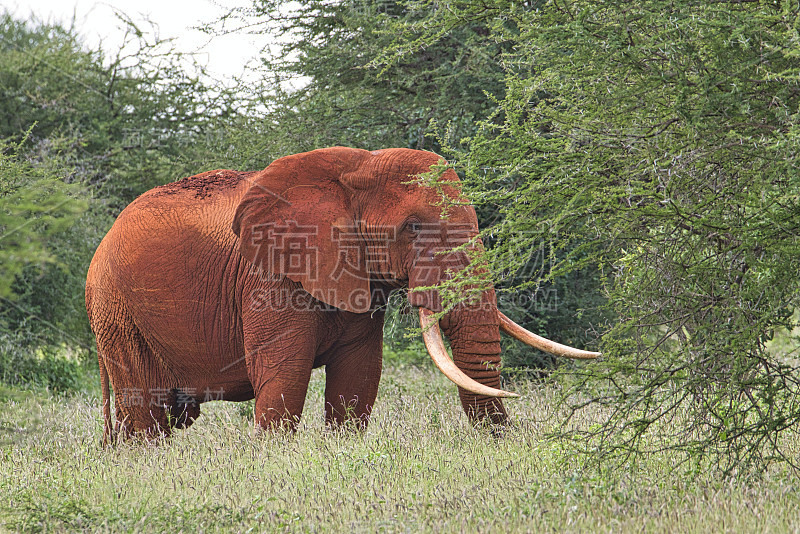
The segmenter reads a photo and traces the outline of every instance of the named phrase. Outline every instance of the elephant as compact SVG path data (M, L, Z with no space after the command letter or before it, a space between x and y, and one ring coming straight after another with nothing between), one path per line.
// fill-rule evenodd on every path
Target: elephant
M477 299L445 310L437 284L470 265L469 249L481 249L476 212L461 196L459 178L451 168L443 172L434 186L413 179L445 161L432 152L398 148L370 151L339 146L281 157L259 172L216 170L185 178L143 193L122 211L96 250L86 277L86 307L97 346L103 399L104 443L141 434L148 438L170 435L171 429L188 427L199 417L201 403L212 400L244 401L254 399L254 426L260 429L295 428L302 413L312 369L325 365L325 420L332 428L350 424L366 429L376 397L382 368L382 337L385 305L392 290L407 290L410 305L418 310L426 347L437 366L457 385L463 409L474 423L508 424L509 418L501 398L517 396L500 388L500 329L537 348L571 358L596 358L600 353L571 348L539 337L512 322L498 310L494 289L479 290ZM442 330L452 346L452 361L443 345ZM115 422L112 427L110 389L114 391ZM442 201L451 200L444 218Z

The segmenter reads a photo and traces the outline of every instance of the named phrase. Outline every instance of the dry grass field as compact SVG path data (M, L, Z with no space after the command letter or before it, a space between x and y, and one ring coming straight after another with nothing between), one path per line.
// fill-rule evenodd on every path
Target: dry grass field
M294 435L255 435L247 413L248 405L218 402L203 405L203 415L190 430L177 432L169 442L156 445L128 444L105 450L98 446L102 430L97 395L52 396L5 390L0 397L0 531L233 532L800 532L800 500L796 475L780 465L755 480L722 479L712 470L697 472L668 454L652 455L621 467L591 467L571 453L567 444L545 437L556 422L555 397L549 387L517 384L524 398L507 403L516 425L501 437L470 427L457 401L455 387L430 369L387 368L371 426L365 435L327 431L321 418L324 373L315 371L301 429Z

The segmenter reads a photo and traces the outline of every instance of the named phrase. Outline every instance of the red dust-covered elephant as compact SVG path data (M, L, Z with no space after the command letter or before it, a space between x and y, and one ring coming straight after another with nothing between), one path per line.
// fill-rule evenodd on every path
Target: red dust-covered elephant
M508 418L499 396L515 396L500 389L500 328L537 348L568 357L591 358L599 355L550 342L520 328L498 311L493 290L484 291L470 304L460 306L445 314L437 325L432 316L442 308L435 285L469 264L466 252L449 250L478 235L475 209L463 203L450 208L447 219L442 219L441 194L460 201L457 175L450 169L442 174L443 187L426 187L412 179L443 160L433 153L406 149L366 150L335 147L279 158L261 172L212 171L156 188L140 196L123 211L97 249L87 275L86 302L90 322L97 339L104 403L105 441L117 434L154 436L190 425L199 415L201 402L212 400L244 401L255 398L255 421L264 428L295 425L301 415L312 368L326 366L325 413L329 425L351 421L365 428L377 393L382 363L383 306L390 291L401 288L428 288L409 292L409 302L419 310L426 345L437 366L458 385L462 404L469 418L503 424ZM109 381L115 393L116 428L112 431ZM438 325L452 344L453 361L446 354Z

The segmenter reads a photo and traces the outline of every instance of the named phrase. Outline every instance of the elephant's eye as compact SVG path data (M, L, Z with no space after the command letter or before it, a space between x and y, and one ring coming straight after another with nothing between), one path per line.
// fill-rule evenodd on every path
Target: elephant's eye
M415 219L407 221L406 226L407 230L413 235L415 236L419 234L421 230L421 222Z

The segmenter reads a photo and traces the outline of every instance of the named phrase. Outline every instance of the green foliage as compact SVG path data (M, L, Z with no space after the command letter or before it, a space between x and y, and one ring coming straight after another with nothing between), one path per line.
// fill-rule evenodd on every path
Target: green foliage
M209 155L211 144L216 151L219 136L216 126L235 110L230 91L201 83L202 69L192 64L185 66L190 58L175 51L169 42L155 39L129 21L126 41L118 51L86 50L76 30L32 22L19 21L6 14L0 18L0 101L5 122L0 123L0 135L17 139L30 128L30 157L43 164L58 157L68 165L66 178L95 187L96 195L109 203L112 216L145 190L196 172L206 159L219 157Z
M613 407L608 421L591 431L570 433L596 455L641 453L646 434L658 433L662 447L719 455L723 466L733 469L751 461L759 465L775 456L792 461L779 436L796 430L800 416L797 360L773 356L764 346L776 330L793 326L792 313L800 303L800 184L795 163L798 146L798 11L793 3L740 2L588 1L513 3L497 0L479 4L410 2L436 13L418 24L400 24L392 29L402 37L382 58L389 62L460 27L480 21L492 30L487 40L512 44L501 61L505 68L506 97L497 99L498 110L464 145L451 147L457 163L473 181L472 195L478 202L488 198L502 206L503 221L491 230L500 244L489 257L498 270L524 267L510 252L520 245L516 236L522 232L532 247L544 242L553 245L555 262L549 278L592 264L599 264L618 323L604 335L605 360L577 372L575 415L592 402ZM690 418L675 420L676 410L689 408Z
M383 354L383 361L385 366L395 366L401 368L408 365L425 368L432 365L431 361L422 341L417 338L409 340L398 336L394 338L387 337L384 345Z
M71 351L65 347L47 347L33 354L26 348L19 335L6 335L0 335L0 383L21 387L37 389L44 389L54 392L74 392L89 389L93 389L90 384L95 380L93 375L90 379L86 365L75 351Z
M218 145L228 117L235 112L230 90L200 83L201 70L185 66L184 57L174 52L169 43L147 37L148 33L129 22L129 36L120 51L87 50L75 29L35 22L22 22L7 14L0 15L0 138L2 173L0 177L0 227L5 231L0 244L0 329L20 335L19 339L35 354L37 348L65 343L88 354L94 342L86 320L83 290L87 268L97 245L120 210L146 189L208 169L211 164L226 166Z
M53 169L33 166L19 155L23 140L16 144L0 139L0 299L13 298L12 283L30 264L40 267L56 260L52 252L53 238L70 227L85 208L86 202L76 198L81 190L74 185L64 183Z
M430 120L448 123L448 136L458 139L473 132L476 121L490 112L495 105L485 98L484 91L502 94L502 70L493 59L499 50L478 39L487 30L479 24L466 26L425 50L417 51L382 71L370 67L369 62L393 41L394 35L385 28L391 20L415 20L426 14L409 11L399 2L385 0L307 1L255 0L252 8L236 10L231 14L251 31L268 32L277 41L262 53L264 80L262 86L251 88L257 96L256 104L269 110L263 120L266 137L259 141L281 155L328 146L340 145L371 149L398 147L438 150L438 143L428 135Z

